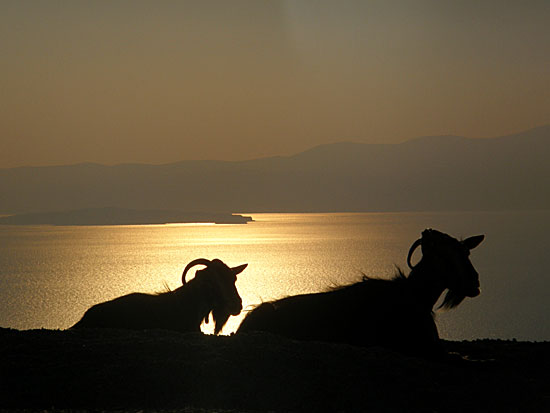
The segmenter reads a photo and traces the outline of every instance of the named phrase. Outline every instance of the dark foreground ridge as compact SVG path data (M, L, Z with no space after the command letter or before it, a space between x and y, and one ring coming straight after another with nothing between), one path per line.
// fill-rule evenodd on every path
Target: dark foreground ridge
M19 214L8 216L0 217L0 225L62 225L66 226L107 225L135 225L181 223L204 223L227 224L243 224L252 221L252 217L228 213L186 212L171 210L142 210L108 207L103 208L92 208L66 211Z
M362 348L336 344L294 341L263 333L242 334L231 336L205 336L197 333L185 334L160 330L139 331L103 330L73 330L65 331L0 329L0 409L90 409L113 410L246 411L431 411L451 412L472 411L549 411L550 405L550 342L537 343L491 340L468 342L445 342L448 350L468 357L471 361L459 360L440 363L409 357L379 348Z

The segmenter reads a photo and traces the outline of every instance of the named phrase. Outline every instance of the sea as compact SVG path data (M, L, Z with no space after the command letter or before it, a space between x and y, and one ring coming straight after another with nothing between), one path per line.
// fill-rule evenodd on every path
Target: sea
M230 334L236 331L245 313L261 302L297 294L317 292L358 281L363 275L391 278L399 267L407 271L406 256L411 245L425 228L434 228L460 239L484 233L485 241L471 253L471 261L479 273L482 292L477 298L467 298L456 310L435 310L440 336L447 340L512 339L527 341L550 341L550 211L515 211L511 212L363 213L242 213L253 217L253 223L232 225L200 224L140 225L132 226L0 226L0 327L19 329L67 329L80 319L89 306L132 292L156 293L180 287L183 267L195 258L220 259L230 266L248 263L248 268L238 276L237 287L243 301L244 309L240 316L231 317L222 334ZM201 326L205 333L211 333L213 328L211 323ZM387 302L379 310L391 307L393 303ZM418 250L413 260L420 259Z

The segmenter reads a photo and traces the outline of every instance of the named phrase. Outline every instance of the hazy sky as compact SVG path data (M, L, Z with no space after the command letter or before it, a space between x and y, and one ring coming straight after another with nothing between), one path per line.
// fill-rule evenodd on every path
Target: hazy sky
M447 134L482 137L503 135L550 123L550 1L416 0L407 1L315 0L150 1L130 0L59 1L1 0L0 11L0 167L63 164L90 161L110 164L125 162L163 163L187 159L215 159L238 160L264 156L293 154L318 144L342 141L375 142L398 142L417 136Z

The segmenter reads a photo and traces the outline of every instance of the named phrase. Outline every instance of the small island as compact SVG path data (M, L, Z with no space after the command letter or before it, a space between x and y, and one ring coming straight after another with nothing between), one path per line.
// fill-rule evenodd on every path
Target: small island
M92 208L64 211L29 213L18 214L0 217L0 225L43 225L66 226L92 226L115 225L139 225L162 224L193 223L236 224L245 224L254 220L249 216L220 212L189 212L174 210L142 210L112 207Z

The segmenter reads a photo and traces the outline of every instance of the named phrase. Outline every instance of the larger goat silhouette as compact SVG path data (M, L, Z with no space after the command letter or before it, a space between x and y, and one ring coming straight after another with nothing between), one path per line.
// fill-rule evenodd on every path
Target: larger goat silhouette
M210 260L199 258L189 263L185 268L182 275L182 286L175 290L157 294L134 293L92 306L72 328L112 328L133 329L137 330L158 328L186 332L199 332L202 321L208 322L210 312L215 324L214 334L219 333L231 315L239 315L242 309L242 302L235 285L237 275L245 269L247 264L231 268L218 259ZM207 267L198 271L193 279L186 283L186 275L189 270L196 265L203 265Z
M460 304L465 297L474 297L481 293L478 274L469 260L470 251L482 242L484 235L471 237L460 241L436 230L426 229L418 240L413 243L408 253L407 262L411 270L407 278L399 269L394 279L388 280L364 277L362 281L325 292L292 296L271 302L262 303L248 314L239 328L239 332L265 331L300 340L310 340L347 343L360 346L379 345L403 352L431 357L444 354L433 315L432 309L444 291L448 290L441 307L452 308ZM420 245L423 257L414 267L411 263L412 255Z

